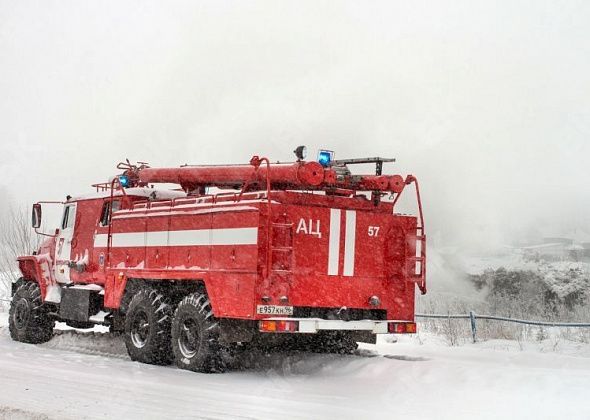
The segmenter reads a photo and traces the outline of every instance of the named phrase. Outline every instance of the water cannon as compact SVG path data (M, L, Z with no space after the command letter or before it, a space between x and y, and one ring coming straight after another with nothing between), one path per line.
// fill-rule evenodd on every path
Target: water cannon
M293 150L298 161L289 163L271 163L267 158L254 156L248 164L206 165L186 165L174 168L152 168L143 162L133 165L128 161L117 166L125 171L118 177L122 187L141 186L157 183L170 183L180 185L183 190L189 194L201 195L209 186L224 189L238 189L242 191L285 190L324 191L328 194L353 194L357 191L371 191L374 197L394 193L401 193L406 183L401 175L382 175L383 164L387 162L395 162L395 159L381 157L336 160L334 151L323 149L319 150L316 161L304 161L308 149L302 145ZM347 166L356 164L375 164L375 174L353 175Z

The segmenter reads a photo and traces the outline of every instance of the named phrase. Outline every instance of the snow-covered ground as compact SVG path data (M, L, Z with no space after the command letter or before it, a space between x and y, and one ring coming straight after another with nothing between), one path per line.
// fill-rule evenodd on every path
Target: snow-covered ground
M459 347L448 347L435 337L426 335L416 338L403 337L398 343L381 342L376 346L365 345L357 355L347 356L309 354L271 355L247 358L244 369L212 375L192 373L171 367L158 367L132 362L127 358L122 339L104 334L64 331L45 345L28 345L11 341L8 333L6 314L0 314L0 418L28 419L137 418L189 418L222 419L251 418L348 419L371 418L451 419L512 418L521 419L590 418L590 345L560 345L560 352L542 352L538 346L521 348L516 342L494 341Z

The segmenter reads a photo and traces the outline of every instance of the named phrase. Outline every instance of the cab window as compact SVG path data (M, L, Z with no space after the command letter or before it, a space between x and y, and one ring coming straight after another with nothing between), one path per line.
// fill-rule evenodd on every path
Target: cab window
M103 226L107 226L110 224L111 206L112 204L112 212L117 212L120 208L120 202L121 201L117 200L112 202L108 201L103 204L103 208L101 214L100 225Z
M70 205L64 208L64 212L61 225L62 229L65 229L73 227L75 218L74 213L74 206Z

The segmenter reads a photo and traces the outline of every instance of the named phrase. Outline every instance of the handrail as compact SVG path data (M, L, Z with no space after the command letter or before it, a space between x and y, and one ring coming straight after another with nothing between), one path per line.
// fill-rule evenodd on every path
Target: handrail
M414 272L412 276L422 294L426 294L426 240L424 218L418 181L417 178L412 175L408 175L404 183L404 187L413 183L415 187L419 218L419 224L416 228L416 240L420 242L420 258L415 255L407 260L416 262L420 261L420 271L419 275L416 275L414 265ZM402 189L394 199L392 206L395 211L395 206L399 199L403 191Z
M128 201L130 209L132 203L126 193L124 189L121 185L118 177L114 177L110 184L111 189L110 194L109 217L108 229L107 236L107 247L106 260L103 268L105 271L108 266L110 268L111 255L112 239L112 223L113 201L115 189L115 182L117 182L123 195L123 199Z
M272 270L272 249L271 245L272 233L272 204L271 197L270 166L270 162L268 158L264 157L253 156L249 163L255 167L255 174L257 173L260 166L265 161L267 166L266 175L267 203L267 253L266 251L267 257L266 277L268 278ZM242 193L241 191L240 196L241 200Z

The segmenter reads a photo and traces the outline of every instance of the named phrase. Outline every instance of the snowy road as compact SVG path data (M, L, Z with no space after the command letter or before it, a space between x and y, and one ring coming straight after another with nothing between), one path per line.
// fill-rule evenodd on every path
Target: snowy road
M244 370L214 375L195 374L170 367L157 367L132 362L125 356L122 340L103 335L63 333L46 344L37 346L13 342L9 338L5 314L0 314L0 418L76 419L85 418L190 418L223 419L248 418L299 419L340 418L350 419L369 418L454 419L463 418L590 419L590 352L588 345L570 349L575 355L552 353L543 354L536 350L521 351L516 344L503 341L451 348L429 339L422 346L413 338L400 343L366 346L361 356L299 355L256 357Z

